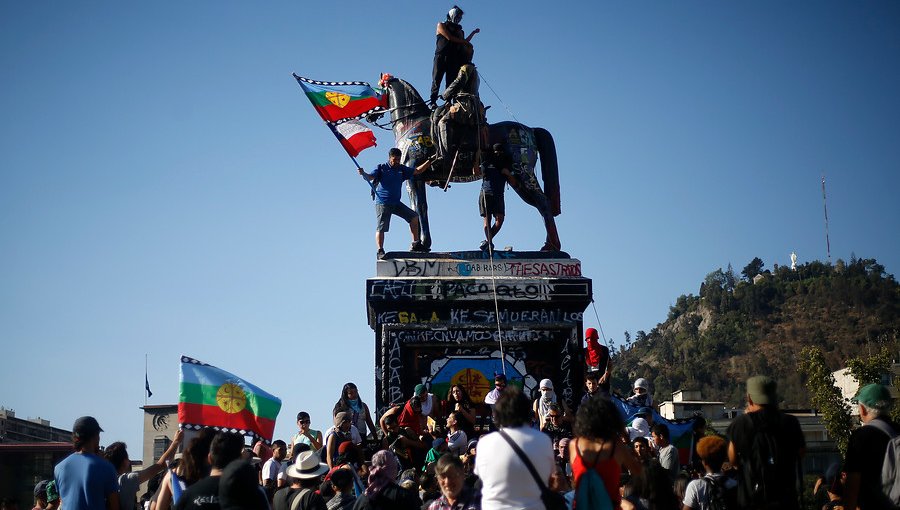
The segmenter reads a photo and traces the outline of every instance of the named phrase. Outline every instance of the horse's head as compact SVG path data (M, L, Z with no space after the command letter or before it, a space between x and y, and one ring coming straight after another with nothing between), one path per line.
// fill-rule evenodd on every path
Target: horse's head
M430 116L430 111L422 98L415 88L407 82L403 80L386 73L381 75L379 83L387 97L387 101L391 116L392 124L402 120L407 122Z

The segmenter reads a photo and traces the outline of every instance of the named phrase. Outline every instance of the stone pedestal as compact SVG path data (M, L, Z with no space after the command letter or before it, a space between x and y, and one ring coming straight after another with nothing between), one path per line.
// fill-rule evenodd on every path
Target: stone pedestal
M592 298L592 281L582 276L580 262L563 252L494 252L492 262L485 251L464 251L448 253L418 253L392 252L377 263L377 276L367 280L366 291L369 324L375 332L376 406L381 411L412 396L414 385L424 382L439 399L444 400L451 385L458 383L466 387L473 401L480 402L493 385L493 374L505 372L510 384L521 386L530 398L537 398L539 380L546 378L552 380L560 397L571 404L579 400L583 391L584 356L582 315Z

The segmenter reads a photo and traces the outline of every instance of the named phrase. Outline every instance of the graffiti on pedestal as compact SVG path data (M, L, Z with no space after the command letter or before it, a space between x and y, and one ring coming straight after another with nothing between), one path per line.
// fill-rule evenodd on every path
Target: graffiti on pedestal
M493 282L474 279L470 280L368 280L368 300L389 300L464 301L487 301L496 298L503 301L517 300L526 301L549 301L562 298L581 298L590 296L590 284L585 282L572 283L551 279L529 280L522 281L516 280L499 279Z

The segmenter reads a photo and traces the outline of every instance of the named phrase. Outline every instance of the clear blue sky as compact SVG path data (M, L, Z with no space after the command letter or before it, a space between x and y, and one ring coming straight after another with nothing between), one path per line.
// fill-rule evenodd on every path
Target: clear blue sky
M67 428L79 414L94 414L105 429L103 443L125 439L140 456L144 357L148 353L153 405L177 401L179 355L186 354L243 376L284 400L276 435L288 439L298 410L309 410L316 428L326 428L343 382L356 381L365 400L373 404L374 337L365 320L364 280L375 274L374 217L367 187L292 79L291 72L321 80L377 81L380 72L392 72L425 91L429 88L435 24L452 4L437 2L7 2L0 3L0 66L4 71L0 108L0 336L4 357L0 380L0 404ZM482 28L474 40L491 122L510 118L489 84L520 121L552 131L559 151L563 214L557 219L563 246L593 279L598 312L607 337L654 327L681 293L695 292L706 273L731 263L737 272L754 257L784 265L795 250L801 262L826 258L820 177L827 175L832 257L875 257L894 275L900 267L900 2L582 2L562 4L522 1L466 3L465 29ZM429 192L435 250L473 249L482 236L476 204L477 184ZM544 241L538 214L511 195L499 245L536 250ZM383 161L393 142L388 132L378 132L379 146L361 154L366 168ZM407 248L408 235L399 227L387 235L387 250ZM597 326L589 308L585 326Z

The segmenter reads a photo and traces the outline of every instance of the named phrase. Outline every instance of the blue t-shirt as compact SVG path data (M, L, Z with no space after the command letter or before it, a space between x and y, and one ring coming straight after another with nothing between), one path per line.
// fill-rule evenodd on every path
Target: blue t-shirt
M60 497L66 510L106 510L107 495L119 491L116 471L111 463L102 458L92 454L81 454L75 453L70 455L57 465L54 470L54 475Z
M412 178L414 174L414 169L401 164L393 167L385 163L379 165L370 175L379 181L375 191L377 204L396 204L401 202L401 186L404 181Z

